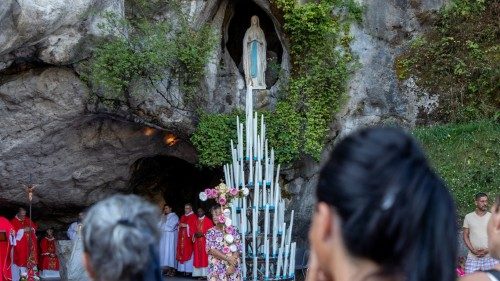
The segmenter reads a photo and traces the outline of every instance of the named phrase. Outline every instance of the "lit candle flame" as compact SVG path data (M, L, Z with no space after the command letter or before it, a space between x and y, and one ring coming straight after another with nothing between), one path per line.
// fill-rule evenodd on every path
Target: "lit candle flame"
M155 129L150 127L147 127L143 129L143 131L144 135L150 137L148 136L152 136L155 132Z
M172 146L176 144L179 140L175 135L171 133L167 133L164 138L164 142L169 146Z

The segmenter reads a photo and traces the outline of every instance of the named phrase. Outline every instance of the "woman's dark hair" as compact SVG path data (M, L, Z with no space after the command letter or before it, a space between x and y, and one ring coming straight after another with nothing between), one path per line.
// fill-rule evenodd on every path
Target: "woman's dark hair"
M343 139L332 152L329 160L321 171L317 191L317 200L333 207L341 218L343 238L350 253L354 256L370 259L380 265L382 269L381 275L403 275L407 281L427 281L431 280L448 281L455 280L455 267L457 252L457 236L455 207L451 196L444 183L431 169L422 150L411 137L399 129L393 128L370 128L361 130Z

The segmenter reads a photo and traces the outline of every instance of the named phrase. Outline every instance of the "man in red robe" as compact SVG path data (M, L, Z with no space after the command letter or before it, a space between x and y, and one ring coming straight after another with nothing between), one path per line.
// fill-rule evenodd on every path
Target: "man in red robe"
M11 271L11 251L12 247L15 242L14 235L14 229L11 223L5 218L0 216L0 281L8 281L12 280Z
M22 272L27 272L29 279L33 273L34 275L33 269L37 264L37 242L36 233L37 225L26 216L26 210L23 208L19 208L17 215L10 221L15 231L16 238L17 242L14 248L13 271L19 270ZM17 280L16 276L13 276L13 280Z
M197 219L195 214L193 213L191 204L185 204L185 214L180 218L179 225L177 247L177 253L176 258L178 262L178 271L184 273L185 277L193 272L193 242L192 238L194 234L194 231Z
M42 276L45 278L59 278L59 260L57 256L56 249L56 241L53 235L53 229L49 228L45 237L41 240L40 245L40 270L42 270Z
M214 226L213 222L209 218L205 216L205 212L202 208L198 208L197 213L198 218L196 222L193 239L194 243L194 256L193 267L194 265L193 273L192 277L199 277L200 280L207 276L208 259L208 255L206 249L206 240L205 236L208 230Z

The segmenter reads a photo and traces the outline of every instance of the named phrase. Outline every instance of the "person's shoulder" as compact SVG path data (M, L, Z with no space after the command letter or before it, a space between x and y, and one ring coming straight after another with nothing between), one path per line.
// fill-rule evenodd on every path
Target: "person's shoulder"
M481 272L475 272L477 273L473 273L460 278L459 281L490 281L489 277L485 273Z
M475 215L475 211L474 211L472 212L471 212L465 215L465 218L469 218Z

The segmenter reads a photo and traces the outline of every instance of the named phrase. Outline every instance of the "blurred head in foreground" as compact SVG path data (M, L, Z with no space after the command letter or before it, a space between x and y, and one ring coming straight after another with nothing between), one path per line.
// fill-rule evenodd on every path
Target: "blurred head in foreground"
M393 128L369 128L357 132L340 141L331 154L330 158L321 171L317 189L317 203L309 236L312 253L310 268L311 278L340 281L363 280L394 280L417 281L431 280L448 281L455 280L455 266L457 249L456 222L455 208L451 195L440 178L431 169L422 150L412 138L401 130Z
M491 207L491 211L492 215L489 220L487 228L488 238L488 244L489 242L488 249L490 250L490 254L494 259L500 260L500 195L497 195L495 199L494 205Z
M157 208L136 195L115 195L92 206L86 215L83 225L83 240L85 265L90 277L96 281L131 281L162 280L160 270L159 259L156 247L159 237L157 226L159 215Z

